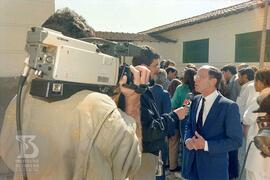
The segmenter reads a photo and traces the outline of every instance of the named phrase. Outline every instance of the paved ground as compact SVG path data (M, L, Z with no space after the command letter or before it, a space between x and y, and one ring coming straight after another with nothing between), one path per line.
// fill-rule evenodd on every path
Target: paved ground
M1 166L1 159L0 159L0 180L11 180L13 175L9 174L8 173L7 167L6 169L1 168L5 166ZM184 180L179 172L174 172L172 173L168 171L166 171L166 180ZM240 148L239 153L239 155L240 167L242 167L245 154L245 143L244 143L242 148ZM243 177L241 180L245 180L246 179L245 177L245 173ZM180 165L180 162L179 163Z
M180 173L170 173L166 176L166 180L184 180L184 177L183 179Z

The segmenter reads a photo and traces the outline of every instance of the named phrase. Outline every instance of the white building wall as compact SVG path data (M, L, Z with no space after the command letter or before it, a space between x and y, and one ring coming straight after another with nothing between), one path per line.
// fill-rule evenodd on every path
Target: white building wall
M258 9L243 12L239 14L229 16L193 25L162 33L160 34L171 39L177 40L177 43L175 44L175 48L170 49L170 54L174 56L171 58L176 60L178 67L183 67L183 41L189 41L209 38L209 64L214 65L220 67L226 64L235 62L235 35L244 33L257 31L261 31L262 29L264 10L263 8L256 8ZM268 29L270 29L270 14L268 14ZM201 63L197 65L202 65Z
M40 26L50 15L54 13L55 6L54 4L54 0L0 0L0 132L1 130L2 124L5 110L9 102L14 96L16 94L18 82L18 77L22 70L25 58L27 54L24 49L26 42L26 34L30 27L36 26ZM0 156L0 180L9 178L7 177L12 177L12 173L8 169L1 160Z
M54 0L0 0L0 77L9 77L18 76L22 69L25 56L26 56L24 49L26 41L26 34L30 27L36 26L40 26L50 15L54 13L55 7Z
M167 43L161 42L163 43L157 42L136 42L136 44L141 46L142 45L147 45L154 49L154 51L158 51L158 53L161 57L161 59L169 59L173 60L174 56L175 55L171 54L173 48L175 48L176 44L177 43Z

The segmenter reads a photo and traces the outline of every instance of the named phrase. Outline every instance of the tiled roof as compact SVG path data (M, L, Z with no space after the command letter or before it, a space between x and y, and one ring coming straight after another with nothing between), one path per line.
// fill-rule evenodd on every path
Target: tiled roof
M200 15L185 19L181 20L175 22L160 26L141 32L139 33L147 34L164 32L178 28L184 27L200 23L227 16L240 13L248 10L252 10L259 7L263 7L264 5L264 1L262 0L252 0L243 3L224 8L216 10Z
M146 42L176 42L176 41L163 37L159 35L151 35L143 34L131 33L113 32L108 32L96 31L95 33L96 37L97 37L108 40L113 41L119 41L124 42L122 41L131 42L137 41Z

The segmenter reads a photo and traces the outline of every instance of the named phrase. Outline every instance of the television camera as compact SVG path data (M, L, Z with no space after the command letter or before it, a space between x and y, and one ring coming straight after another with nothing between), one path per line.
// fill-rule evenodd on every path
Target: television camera
M30 94L44 99L54 101L68 98L77 92L86 89L111 95L119 80L125 73L128 77L128 81L126 87L133 89L140 93L144 91L146 87L142 86L139 87L132 84L132 76L127 65L122 63L126 56L137 56L145 49L129 43L118 43L98 38L84 38L80 40L67 37L59 32L45 28L37 27L33 27L27 34L27 40L26 49L29 55L26 61L26 65L20 79L17 98L16 118L17 128L17 134L22 136L20 116L21 117L20 107L21 105L21 96L22 88L30 69L35 70L36 78L32 80L31 85ZM268 107L264 110L258 111L267 113L263 116L259 116L257 122L260 129L254 140L256 146L262 153L264 157L270 157L270 114L269 110L270 100L268 96L268 100L263 101L269 106L263 106L261 102L261 107ZM24 179L27 179L25 164L22 170ZM184 105L190 105L191 96ZM20 152L23 148L23 144L19 144ZM241 180L244 166L243 166L240 177ZM245 160L248 154L247 152Z
M118 82L123 75L127 75L128 80L124 87L132 89L139 93L143 93L146 89L148 85L142 85L138 86L133 84L133 78L128 65L120 63L125 56L138 56L143 50L143 48L127 43L118 43L96 38L89 38L81 40L71 38L65 36L59 32L45 28L39 27L33 27L27 34L26 50L29 56L26 58L25 65L22 75L20 76L16 102L16 117L17 135L22 137L22 124L21 119L22 115L21 110L22 90L31 69L35 71L36 78L31 80L30 94L48 101L56 101L68 98L77 92L83 90L90 90L107 94L112 95L115 87L117 87ZM25 148L22 142L18 142L22 161L22 171L24 180L28 180L24 156L24 150Z
M127 64L121 64L122 60L127 56L136 56L140 54L143 49L130 43L118 43L98 38L85 38L81 40L71 38L63 35L59 32L45 28L37 27L33 27L27 34L27 40L26 49L29 55L26 65L28 68L35 70L35 74L38 78L32 80L30 94L36 96L52 100L61 100L69 97L80 90L87 89L111 95L120 78L125 73L128 77L128 82L126 87L134 89L141 94L145 89L144 86L137 87L132 84L132 75Z

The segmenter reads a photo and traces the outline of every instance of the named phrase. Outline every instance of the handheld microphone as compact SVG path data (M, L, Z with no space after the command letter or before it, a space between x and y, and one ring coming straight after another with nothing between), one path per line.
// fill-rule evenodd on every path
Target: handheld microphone
M191 92L187 94L186 97L186 98L183 103L183 107L188 107L189 108L193 99L194 99L194 97L193 92L192 94Z

